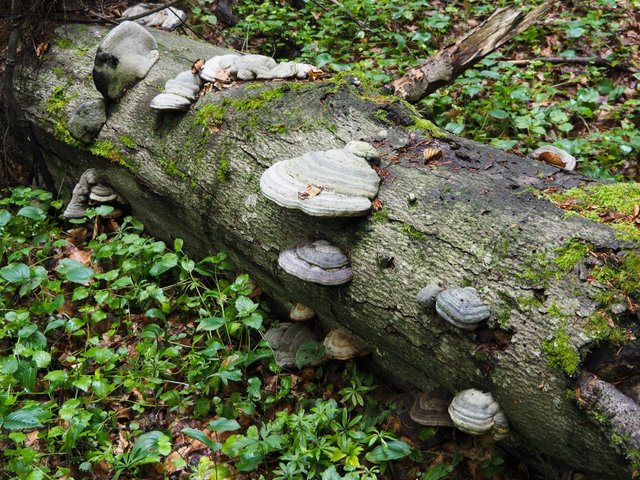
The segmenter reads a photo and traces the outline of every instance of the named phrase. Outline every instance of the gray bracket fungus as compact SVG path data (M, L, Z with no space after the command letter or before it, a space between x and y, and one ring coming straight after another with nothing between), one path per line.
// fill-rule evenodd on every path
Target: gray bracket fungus
M502 439L508 434L509 428L507 420L499 405L493 398L490 392L486 393L476 389L468 389L458 393L452 401L448 409L449 414L452 421L456 428L473 435L481 435L489 433L493 433L496 440Z
M265 338L269 343L274 351L274 356L277 364L283 368L296 368L296 354L299 348L305 343L319 340L319 336L315 334L313 327L306 323L281 323L278 327L269 329L265 334ZM317 363L312 364L311 366L317 366L325 360L320 358Z
M452 397L435 392L421 392L415 399L409 413L411 419L418 424L428 426L438 426L453 427L454 425L449 414L448 409Z
M561 149L551 145L547 145L538 148L529 154L533 158L538 159L547 163L551 163L569 171L575 170L577 163L576 158L571 155L567 152ZM546 160L539 158L544 154L550 154L553 156L557 157L564 166L554 162L550 162Z
M72 193L72 197L62 216L67 219L80 218L84 216L88 207L109 202L113 202L124 205L126 202L111 186L101 181L97 172L95 169L87 169L81 176Z
M163 30L172 31L185 23L187 16L184 11L174 7L169 7L138 19L134 20L138 24L149 27L157 27ZM162 6L162 4L142 3L128 8L122 13L122 18L128 18L144 14Z
M284 271L302 280L328 286L334 286L343 284L351 280L353 275L348 258L339 248L324 240L319 240L314 242L306 241L296 243L287 248L279 255L278 263Z
M263 195L277 204L286 208L298 209L312 216L329 217L352 217L365 215L371 210L371 200L377 195L380 181L378 175L364 158L375 158L377 153L373 147L363 142L351 142L343 148L324 151L313 151L292 159L277 162L266 170L261 177L260 186ZM313 192L307 193L308 187L312 187Z
M196 100L203 81L198 74L192 74L191 71L183 71L174 78L169 80L165 83L164 92L154 97L150 103L150 107L157 110L166 111L187 111Z
M459 328L467 330L472 330L476 328L480 322L490 317L490 310L482 301L479 297L475 288L470 287L464 288L456 288L444 290L436 296L436 310L438 314L448 322Z
M123 96L126 90L145 77L159 57L156 40L145 28L134 22L125 21L110 31L101 42L97 50L94 63L93 74L94 83L97 89L106 99L114 101Z
M107 120L106 107L104 99L94 99L82 103L76 107L70 115L67 127L70 133L73 138L86 144L91 144L100 131Z
M313 65L291 62L278 63L273 58L261 55L241 55L229 54L214 57L206 61L200 72L201 77L207 81L214 82L218 81L229 82L236 79L245 81L256 80L265 80L295 78L302 79L307 77L310 72L318 70Z
M369 355L370 350L362 339L344 329L340 328L332 330L328 333L323 342L325 349L325 355L329 358L337 360L349 360L361 356Z
M420 290L416 296L416 300L421 307L428 310L433 310L435 307L437 297L444 289L437 284L429 284Z

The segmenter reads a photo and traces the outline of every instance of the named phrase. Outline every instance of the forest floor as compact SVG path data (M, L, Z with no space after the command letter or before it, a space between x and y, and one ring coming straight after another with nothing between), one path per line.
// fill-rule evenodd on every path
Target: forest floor
M366 359L287 371L278 368L263 337L265 330L278 322L247 276L233 270L222 254L195 262L182 253L180 241L171 248L145 235L136 220L104 220L112 212L94 211L76 225L58 223L61 202L38 190L21 188L6 193L0 202L1 262L0 308L4 319L1 342L0 473L11 478L214 478L430 479L534 479L550 475L511 455L490 439L472 437L448 428L424 428L410 421L407 412L412 402L368 373ZM531 28L456 81L417 104L425 115L450 132L522 154L550 142L577 156L581 171L599 178L640 179L640 4L639 0L561 2L541 25ZM191 0L176 4L189 12L189 22L178 33L237 49L314 63L330 74L348 70L363 71L380 87L477 25L504 2L499 1L345 0L238 2L233 11L239 22L231 27L217 17L212 0ZM39 57L47 51L55 24L74 21L112 24L131 1L73 1L60 2L32 1L23 22L22 56ZM30 174L11 158L12 146L4 145L5 160L13 186L26 182ZM0 46L6 43L9 30L8 12L2 11ZM4 72L6 49L0 61L0 72Z

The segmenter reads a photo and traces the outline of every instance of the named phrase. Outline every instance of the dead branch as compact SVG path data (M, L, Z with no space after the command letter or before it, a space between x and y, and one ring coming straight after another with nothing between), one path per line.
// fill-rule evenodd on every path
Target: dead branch
M550 9L553 2L549 1L525 15L521 9L510 7L497 10L485 21L461 39L443 49L428 59L419 67L412 69L404 76L394 81L391 86L395 95L410 102L416 102L446 84L450 83L457 77L484 57L491 53L541 19Z

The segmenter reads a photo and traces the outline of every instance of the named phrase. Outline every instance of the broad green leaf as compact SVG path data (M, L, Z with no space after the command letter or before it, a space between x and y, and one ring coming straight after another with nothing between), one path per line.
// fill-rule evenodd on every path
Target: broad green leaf
M432 468L423 476L423 480L440 480L445 478L451 473L455 470L455 466L446 464L441 464Z
M220 450L222 446L220 443L214 441L210 438L203 432L199 430L191 428L185 428L180 431L186 435L197 440L205 445L213 452Z
M55 384L59 384L64 382L68 379L68 375L66 371L62 370L53 370L48 373L44 377L45 380L49 380L51 383Z
M12 216L12 214L8 211L3 209L1 210L0 211L0 227L2 227L6 225L10 220Z
M237 430L241 428L239 423L235 420L222 417L211 421L208 425L209 429L220 432L224 432L233 431Z
M157 319L163 320L161 321L166 321L166 317L164 313L160 310L156 308L151 308L145 312L145 316L148 318Z
M66 258L61 260L55 270L64 279L71 282L80 284L87 285L93 277L95 273L93 269L76 260Z
M72 381L72 385L81 390L85 392L88 392L91 385L92 380L90 376L86 375L83 375L78 379L73 382Z
M8 430L20 430L38 428L43 426L42 421L48 416L48 412L39 405L33 405L10 413L2 419L2 427Z
M244 317L249 315L255 311L258 307L257 303L247 297L243 296L239 296L235 302L235 307L237 311L239 316Z
M33 357L32 357L35 363L38 368L46 368L51 362L51 356L48 352L41 350L34 352Z
M38 221L45 220L46 216L45 212L41 208L33 206L27 206L20 209L17 213L17 215L34 220Z
M6 266L0 269L0 276L6 281L10 283L17 284L21 284L31 279L30 272L28 266L22 263L19 263Z
M133 281L131 277L130 276L127 276L116 279L109 287L110 289L114 290L123 288L129 286L133 285Z
M174 253L167 253L162 256L160 260L155 263L150 269L149 274L153 276L158 276L164 273L177 265L178 261L178 256Z
M198 324L197 331L211 331L216 330L225 324L225 319L220 317L207 317L199 320Z
M226 385L228 381L242 381L242 374L240 370L225 370L218 372L214 373L214 376L221 378L224 384Z
M263 454L258 451L250 451L241 455L239 460L236 465L237 470L241 472L246 472L255 470L261 462L263 458Z
M493 109L488 112L488 116L489 115L497 119L505 119L509 117L509 113L505 111L500 109Z
M386 445L383 444L378 446L373 450L365 455L366 459L375 463L403 458L407 456L411 453L411 448L407 443L397 440L388 441Z
M101 216L105 216L110 214L115 210L113 206L107 205L100 205L94 209L96 214L97 215Z
M262 326L263 318L261 314L255 312L248 316L249 317L242 319L242 323L246 326L253 329L258 329Z
M295 356L296 366L299 368L321 361L325 355L325 349L322 343L315 341L309 341L302 344L298 349Z

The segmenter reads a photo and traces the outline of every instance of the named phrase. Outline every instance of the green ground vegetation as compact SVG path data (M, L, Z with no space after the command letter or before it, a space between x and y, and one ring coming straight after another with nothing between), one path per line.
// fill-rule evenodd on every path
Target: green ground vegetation
M237 275L223 252L195 262L184 253L182 240L176 239L171 247L144 234L141 223L127 216L109 233L98 233L109 224L102 218L114 209L105 205L88 210L86 217L64 225L57 220L62 204L46 191L20 186L0 197L0 434L2 473L9 479L82 478L150 478L149 474L167 477L169 469L188 479L230 479L245 475L263 479L397 479L398 468L416 478L441 478L459 469L463 478L469 470L461 453L447 454L432 463L434 457L404 440L390 422L391 409L373 378L352 363L335 362L294 372L282 372L274 362L273 353L262 334L275 321L245 274ZM502 456L482 446L487 461L479 468L498 475L504 468ZM193 444L195 460L178 448ZM436 432L428 428L421 437L426 441Z
M595 0L591 2L559 2L542 23L533 26L467 72L451 85L439 89L416 105L422 115L447 131L522 154L544 144L554 144L578 157L580 171L602 178L629 176L638 179L640 174L634 166L640 157L639 105L640 49L634 40L634 17L627 13L640 8L637 0ZM518 5L527 11L542 3L501 0L497 2L457 0L448 2L420 0L392 0L381 2L354 0L303 2L300 9L294 3L272 0L239 2L233 9L241 22L230 30L216 22L208 7L209 0L196 0L192 6L192 27L206 36L234 35L244 39L244 46L249 50L283 59L310 62L333 74L360 72L376 87L387 84L469 30L469 24L483 20L499 7ZM600 57L621 68L614 69L579 60L586 57ZM551 63L545 60L552 57L566 59L565 63Z

